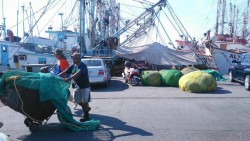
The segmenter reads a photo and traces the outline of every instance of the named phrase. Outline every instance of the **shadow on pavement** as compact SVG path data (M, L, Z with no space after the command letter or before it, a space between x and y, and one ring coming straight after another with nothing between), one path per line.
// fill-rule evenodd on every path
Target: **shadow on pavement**
M221 87L217 87L215 91L209 92L195 93L193 94L202 94L200 95L205 94L232 94L232 92L224 89Z
M153 134L139 128L128 125L124 122L119 119L112 117L100 115L91 114L91 118L100 120L101 124L99 129L95 131L78 131L80 132L69 130L62 126L62 124L58 123L50 123L46 125L40 126L39 131L34 133L32 133L18 137L17 139L19 140L28 141L53 141L57 140L64 141L71 141L69 140L78 141L84 141L82 140L91 141L103 141L105 140L110 141L120 137L136 135L145 136L152 136Z
M102 87L102 86L97 84L95 85L91 85L91 91L97 92L101 91L102 92L112 92L119 91L123 91L129 88L128 84L125 83L120 80L111 80L109 86L106 88Z

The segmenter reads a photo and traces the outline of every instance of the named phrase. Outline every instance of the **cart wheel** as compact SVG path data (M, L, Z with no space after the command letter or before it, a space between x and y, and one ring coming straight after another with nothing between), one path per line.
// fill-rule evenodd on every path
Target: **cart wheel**
M24 121L24 123L28 128L32 122L29 118L26 118Z
M29 127L29 130L32 132L37 132L39 129L39 124L37 123L31 123Z

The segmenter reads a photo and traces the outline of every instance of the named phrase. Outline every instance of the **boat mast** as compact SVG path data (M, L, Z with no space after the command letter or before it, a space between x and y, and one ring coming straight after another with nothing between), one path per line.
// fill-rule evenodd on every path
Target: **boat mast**
M221 0L218 0L217 3L217 10L216 23L216 29L215 34L217 37L218 34L219 23L218 25L219 22L219 17L220 13L219 15L220 11Z
M223 36L224 32L224 28L225 18L226 4L226 0L223 0L222 9L222 21L221 25L222 23L221 33Z
M95 1L97 0L91 0L91 9L90 13L91 11L90 15L90 19L91 19L89 24L91 25L90 34L90 48L93 48L94 46L95 37L96 31L94 30L96 30L95 26L98 19L99 18L95 19Z
M236 26L235 28L236 24L236 6L234 3L233 8L233 15L232 24L232 28L233 36L236 37L236 31L235 33L236 29Z
M23 16L23 36L25 36L25 32L24 21L24 5L22 6Z
M234 35L233 34L233 14L232 3L230 1L230 24L229 22L230 30L230 36Z
M85 14L86 9L85 4L85 0L80 0L80 12L79 10L80 16L80 36L79 34L80 42L80 49L79 53L80 53L82 57L84 55L81 53L86 53L85 38L84 40L85 30L85 16L86 12Z
M18 4L17 13L17 36L18 38L18 33L19 27L18 29L19 25L18 23L19 21L19 0L18 0Z
M248 10L249 6L249 0L248 0L247 7L247 11L243 13L243 24L242 37L243 39L246 38L247 34L247 27L249 12Z
M5 23L6 19L4 16L4 10L3 6L4 8L4 4L3 0L2 1L2 15L3 23L2 27L4 35L4 40L6 37L6 21Z
M32 15L32 10L31 12L32 9L31 2L29 2L30 8L30 28L29 26L30 30L31 37L33 37L33 29L32 24L33 26Z

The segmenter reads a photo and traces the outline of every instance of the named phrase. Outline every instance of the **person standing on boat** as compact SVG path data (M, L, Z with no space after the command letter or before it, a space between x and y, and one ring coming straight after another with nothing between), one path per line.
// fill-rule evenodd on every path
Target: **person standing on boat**
M65 56L62 49L56 49L54 53L55 56L57 60L57 62L55 70L55 75L57 75L65 70L69 67L69 64L66 57ZM60 77L66 78L67 76L66 74Z
M73 64L68 67L65 71L62 72L57 76L61 76L66 74L70 74L72 75L68 78L64 78L65 81L75 80L76 86L74 89L74 98L76 103L77 103L81 106L84 113L83 117L79 120L82 122L88 121L89 119L89 112L91 108L89 106L89 102L91 101L90 92L90 87L88 71L86 64L84 64L81 60L81 55L78 53L76 52L71 56L73 60Z

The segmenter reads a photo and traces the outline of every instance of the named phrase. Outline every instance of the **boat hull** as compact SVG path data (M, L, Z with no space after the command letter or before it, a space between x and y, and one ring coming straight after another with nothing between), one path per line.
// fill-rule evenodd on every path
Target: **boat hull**
M217 48L211 48L211 53L215 62L215 63L218 68L219 72L222 74L227 74L230 66L232 65L232 60L237 60L238 58L242 53L232 52L230 51Z
M1 53L0 51L1 61L0 59L1 64L1 68L11 69L24 70L25 70L24 66L28 64L54 64L56 63L56 59L53 54L47 53L39 53L32 51L27 50L20 46L21 45L15 42L1 41L0 40Z

